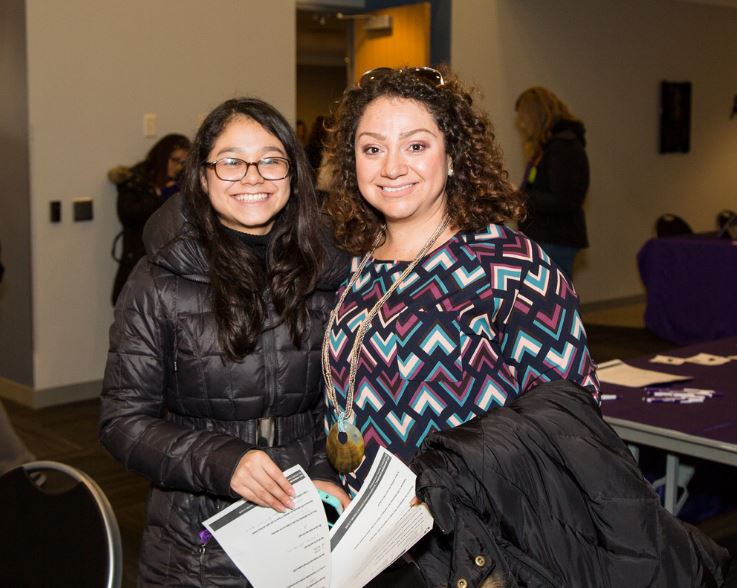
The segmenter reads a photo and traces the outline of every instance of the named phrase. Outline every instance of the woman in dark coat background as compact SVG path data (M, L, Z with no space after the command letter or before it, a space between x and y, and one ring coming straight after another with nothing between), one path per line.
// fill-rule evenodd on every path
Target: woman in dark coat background
M113 256L119 263L113 287L112 302L115 304L122 288L135 265L145 253L142 239L143 227L149 218L166 199L179 191L179 177L190 147L189 138L179 134L169 134L160 139L150 150L145 159L132 167L120 166L111 169L108 173L109 180L117 186L117 213L123 228L113 243ZM118 257L116 251L119 242L122 238L122 251Z
M544 87L533 87L522 93L516 101L517 125L524 138L524 148L528 161L520 188L527 196L528 215L519 227L526 235L539 243L545 251L571 279L574 260L580 249L589 247L583 205L584 199L589 186L589 166L585 148L585 129L583 124L554 93Z
M347 271L347 261L323 245L323 230L308 162L291 126L273 107L257 99L228 100L209 114L198 131L185 169L183 192L173 197L152 216L144 232L146 256L131 275L116 306L101 402L100 438L104 446L127 467L151 481L140 559L140 585L193 586L250 586L216 541L204 533L203 521L241 497L281 511L292 506L293 489L281 471L300 463L318 487L349 503L325 457L320 354L322 335L337 287Z

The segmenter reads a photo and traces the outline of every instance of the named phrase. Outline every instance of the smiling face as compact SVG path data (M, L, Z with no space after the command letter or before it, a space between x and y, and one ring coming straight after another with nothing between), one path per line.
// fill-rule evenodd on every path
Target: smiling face
M419 102L398 98L380 97L367 106L357 126L355 144L356 170L358 186L361 193L368 202L382 213L389 224L401 222L423 222L433 218L441 218L445 212L447 199L445 188L450 160L446 153L444 137L430 112Z
M263 180L255 166L251 164L246 175L239 181L227 181L219 179L213 169L205 168L201 175L202 186L221 221L227 227L240 232L258 235L266 235L271 229L278 214L286 205L290 196L290 176L280 180ZM257 122L244 116L238 116L227 123L223 131L214 143L207 160L211 162L230 157L241 159L248 162L255 162L268 157L278 157L287 158L287 153L281 141Z

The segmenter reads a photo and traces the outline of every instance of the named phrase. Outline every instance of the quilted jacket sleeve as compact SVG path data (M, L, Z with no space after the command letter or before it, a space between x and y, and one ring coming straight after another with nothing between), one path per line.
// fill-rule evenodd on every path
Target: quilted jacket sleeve
M172 329L159 290L164 279L153 279L151 265L146 261L139 264L123 291L115 311L115 319L110 331L110 343L103 384L99 436L106 449L127 468L142 475L156 485L194 492L203 492L234 497L229 485L233 472L241 456L253 446L232 436L205 431L193 431L166 420L165 394L168 374L172 368Z

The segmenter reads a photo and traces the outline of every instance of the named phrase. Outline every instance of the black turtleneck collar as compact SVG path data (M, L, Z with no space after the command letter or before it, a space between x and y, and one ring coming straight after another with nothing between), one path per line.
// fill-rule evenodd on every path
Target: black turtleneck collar
M235 238L243 245L249 247L260 260L265 261L268 246L271 239L271 232L264 235L258 235L237 231L228 227L223 224L223 228L227 234Z

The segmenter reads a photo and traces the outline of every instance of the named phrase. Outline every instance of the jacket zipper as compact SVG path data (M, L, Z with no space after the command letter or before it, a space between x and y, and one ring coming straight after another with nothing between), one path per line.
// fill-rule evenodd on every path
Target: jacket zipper
M270 414L272 411L276 396L276 387L277 359L274 330L273 326L274 320L270 303L270 289L266 288L265 299L267 302L266 322L262 340L262 344L264 353L264 372L266 380L266 387L268 399L266 406Z
M206 577L205 573L204 568L205 557L207 549L207 543L199 545L199 567L200 583L203 587L205 585Z

